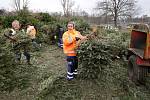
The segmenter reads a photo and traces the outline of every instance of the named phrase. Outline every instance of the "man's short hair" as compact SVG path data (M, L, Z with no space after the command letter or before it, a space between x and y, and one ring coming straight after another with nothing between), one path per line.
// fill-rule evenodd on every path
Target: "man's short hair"
M20 25L19 21L18 20L14 20L12 23L12 27L14 24L19 24Z
M69 23L68 21L68 24L72 24L75 29L75 22L74 21L70 21Z

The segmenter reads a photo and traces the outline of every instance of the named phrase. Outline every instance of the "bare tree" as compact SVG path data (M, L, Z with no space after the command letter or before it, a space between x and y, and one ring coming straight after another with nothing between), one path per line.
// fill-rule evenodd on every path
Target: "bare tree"
M62 4L64 16L69 16L70 15L72 11L72 7L74 6L75 2L71 0L60 0L61 2L61 6Z
M1 16L5 15L7 11L4 9L0 9L0 16Z
M13 4L16 11L19 11L23 9L23 10L27 8L29 3L29 1L27 0L13 0Z
M97 5L97 9L99 9L103 10L107 17L107 14L111 15L113 18L115 27L117 27L117 22L119 17L124 16L130 16L133 12L135 9L136 1L134 0L106 0L102 1L98 1Z

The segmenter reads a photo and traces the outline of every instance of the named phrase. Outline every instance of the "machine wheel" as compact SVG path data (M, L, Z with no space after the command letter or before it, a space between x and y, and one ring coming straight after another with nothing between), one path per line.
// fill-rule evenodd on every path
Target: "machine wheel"
M147 74L147 68L146 67L137 65L136 61L137 57L138 56L133 55L129 57L128 68L128 75L130 80L136 83L145 83L145 77Z

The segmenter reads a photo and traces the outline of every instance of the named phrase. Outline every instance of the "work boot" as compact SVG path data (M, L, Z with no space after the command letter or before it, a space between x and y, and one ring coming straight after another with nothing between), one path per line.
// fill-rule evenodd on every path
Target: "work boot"
M75 69L73 73L74 77L76 78L78 74L77 69Z
M29 62L31 61L27 61L28 66L29 65L33 65Z
M15 62L16 64L20 65L21 64L21 60L16 59Z

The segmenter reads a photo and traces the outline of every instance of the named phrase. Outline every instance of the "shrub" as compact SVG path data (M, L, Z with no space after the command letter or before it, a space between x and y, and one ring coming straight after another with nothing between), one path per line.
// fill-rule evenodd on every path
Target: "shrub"
M19 65L15 63L14 53L13 50L12 45L7 41L6 43L6 38L1 35L0 36L0 92L2 91L6 92L7 91L11 92L12 91L16 88L21 89L28 87L29 83L30 77L29 77L31 72L33 72L32 68L27 65ZM26 72L28 71L32 71L27 74ZM36 69L34 68L33 68L34 70ZM22 73L23 71L24 73Z
M78 54L81 67L82 65L81 72L82 74L80 75L84 78L91 79L95 78L99 78L100 73L103 73L103 69L107 69L109 65L110 67L114 59L123 58L125 54L125 53L128 43L129 38L124 37L125 35L123 34L129 34L127 33L120 33L120 32L118 33L107 34L107 37L104 37L104 39L98 37L92 40L89 40L81 45L78 51ZM99 34L100 36L100 33ZM124 39L125 38L127 39Z
M48 22L56 21L56 19L48 14L49 13L39 13L38 15L38 19L43 22L47 23Z
M3 18L2 16L2 21L3 25L2 23L4 29L5 28L11 27L11 24L13 20L17 19L17 16L4 16Z
M2 37L0 37L0 64L1 62L0 66L0 70L1 68L0 73L0 91L8 90L10 91L13 87L13 82L15 81L13 81L15 77L14 76L15 72L14 69L16 66L12 58L13 58L12 53L10 52L11 50L9 46L5 44L5 39Z

